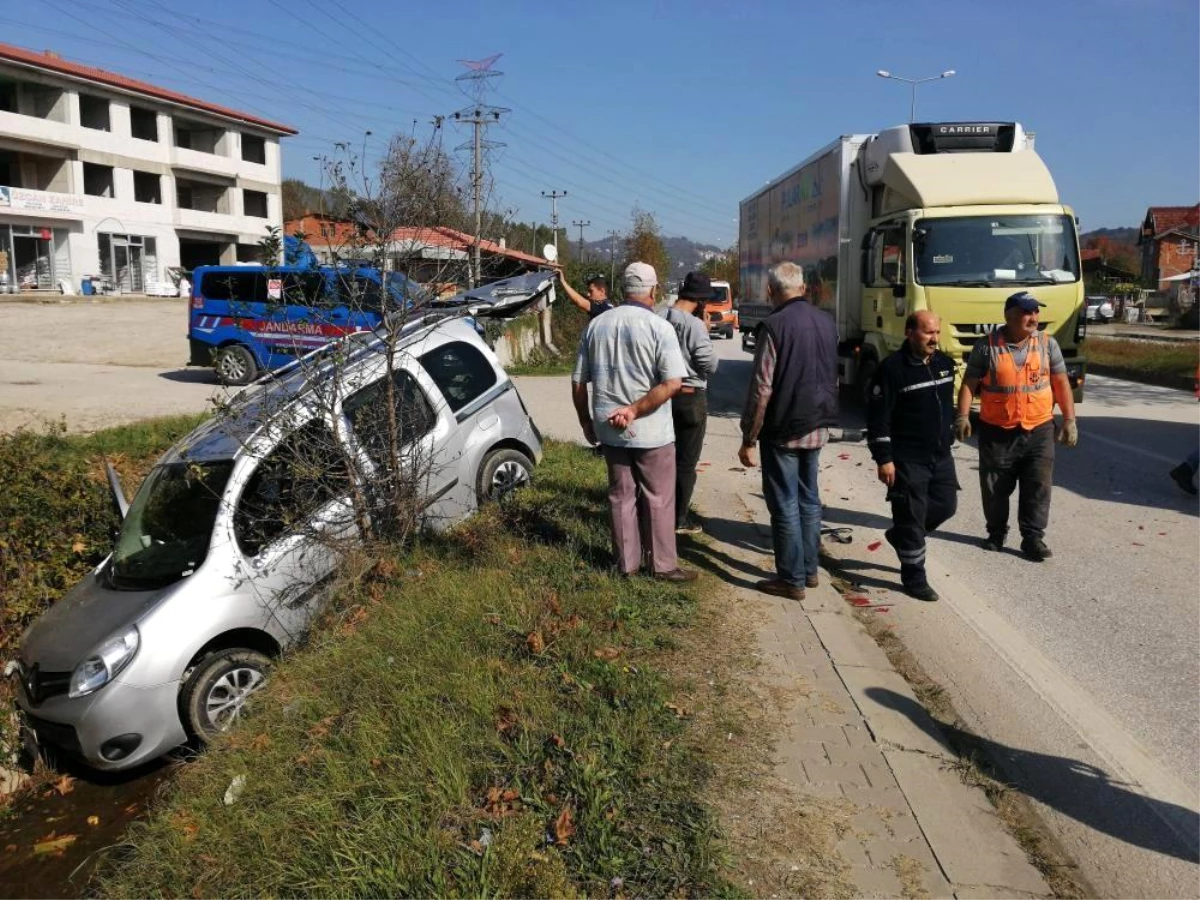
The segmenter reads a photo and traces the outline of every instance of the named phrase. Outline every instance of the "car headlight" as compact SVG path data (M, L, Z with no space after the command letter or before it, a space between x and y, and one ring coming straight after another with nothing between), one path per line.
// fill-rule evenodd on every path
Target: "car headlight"
M109 682L127 666L138 650L140 639L136 626L132 626L123 633L108 639L76 666L72 674L69 691L69 697L74 698L85 696L97 690Z

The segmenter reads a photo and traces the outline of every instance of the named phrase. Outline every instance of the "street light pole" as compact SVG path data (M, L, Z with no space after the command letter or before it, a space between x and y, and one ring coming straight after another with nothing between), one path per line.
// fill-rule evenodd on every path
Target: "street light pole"
M915 122L915 108L916 88L919 84L951 77L957 73L952 69L945 71L938 75L919 79L911 79L895 75L886 70L879 70L875 73L881 78L899 81L911 85L910 123Z

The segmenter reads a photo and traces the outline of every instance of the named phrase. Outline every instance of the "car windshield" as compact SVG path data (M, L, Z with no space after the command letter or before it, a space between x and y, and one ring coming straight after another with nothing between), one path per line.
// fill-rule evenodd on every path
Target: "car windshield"
M717 305L723 304L727 302L729 298L729 293L728 288L721 286L712 286L713 295L709 302L710 304Z
M146 479L133 501L124 520L108 570L108 580L112 587L124 590L148 590L166 586L192 573L205 559L222 496L234 463L227 460L202 463L174 463L156 467Z
M926 285L992 286L1069 283L1079 281L1080 269L1074 222L1068 215L1013 215L999 216L923 219L917 221L912 234L917 282Z

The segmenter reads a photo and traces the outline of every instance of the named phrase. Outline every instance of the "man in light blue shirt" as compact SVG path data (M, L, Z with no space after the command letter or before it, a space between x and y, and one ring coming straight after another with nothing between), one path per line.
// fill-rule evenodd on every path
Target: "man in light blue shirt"
M619 572L627 576L637 574L646 550L650 572L655 578L676 582L694 581L697 573L679 569L675 541L675 436L669 401L679 390L687 372L674 329L653 310L658 277L650 265L634 261L623 272L624 303L590 322L581 339L572 379L572 399L587 441L602 446L608 468L610 509L614 552ZM642 547L643 534L650 546Z

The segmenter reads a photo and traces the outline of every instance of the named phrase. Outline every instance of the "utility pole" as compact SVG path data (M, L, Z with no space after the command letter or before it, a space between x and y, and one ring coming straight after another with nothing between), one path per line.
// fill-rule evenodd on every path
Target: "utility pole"
M463 81L470 84L476 100L474 104L452 114L458 123L473 125L473 141L460 145L455 150L461 150L469 147L473 149L471 179L474 220L474 228L471 269L469 276L469 287L477 287L481 280L480 246L482 223L481 197L483 181L482 156L484 150L502 147L502 143L486 140L483 136L483 129L489 125L498 123L501 115L512 110L485 104L483 100L488 80L503 74L490 68L501 54L497 54L487 59L478 61L459 60L470 70L456 77L456 81Z
M608 233L610 240L610 274L609 287L610 291L615 292L615 248L616 240L619 235L619 231L611 230Z
M573 221L571 226L579 228L579 262L582 263L584 254L583 237L583 228L591 225L590 221Z
M554 247L557 257L558 245L557 224L558 220L557 213L557 199L567 196L567 191L558 192L556 189L550 192L541 191L542 196L551 200L552 208L552 215L551 219L554 238Z

